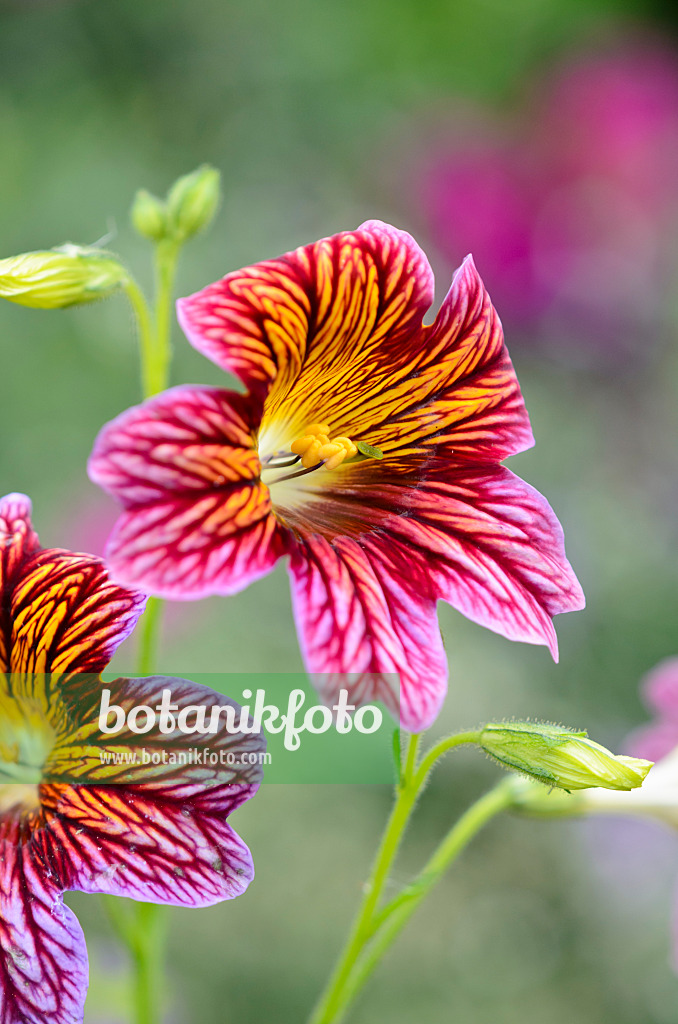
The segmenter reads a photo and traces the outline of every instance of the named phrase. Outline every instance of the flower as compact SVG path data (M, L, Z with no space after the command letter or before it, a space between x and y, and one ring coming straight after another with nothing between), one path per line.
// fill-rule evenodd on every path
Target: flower
M64 890L114 894L145 901L197 907L234 897L244 891L253 875L249 851L225 820L229 813L256 791L259 767L229 769L230 777L189 768L105 764L93 736L102 691L99 676L116 648L131 631L146 602L142 595L111 582L101 559L57 549L42 550L30 521L30 503L23 495L8 495L0 501L0 834L0 1020L5 1024L76 1024L81 1021L88 980L87 954L82 931L72 911L61 901ZM168 680L160 677L109 683L124 705L156 704ZM181 680L171 680L173 696L192 702L231 703L203 687ZM214 747L228 743L240 752L243 737L214 738ZM259 735L245 737L247 752L262 748ZM164 747L176 743L175 735L162 736Z
M441 597L471 619L512 639L558 647L551 616L583 607L583 593L565 557L561 527L544 498L499 463L534 444L529 421L496 314L470 257L460 267L433 325L422 322L433 298L433 276L425 255L409 235L377 220L229 275L178 304L180 322L194 347L242 381L247 394L207 387L176 387L127 411L102 429L89 462L90 476L125 507L108 543L107 558L116 579L174 600L233 594L270 571L284 553L290 556L293 605L308 671L328 674L320 688L328 702L337 694L343 673L358 673L353 702L382 698L408 730L423 730L434 720L445 695L447 666L436 618L436 603ZM393 692L386 673L400 673L400 695Z
M501 124L481 110L473 112L473 134L464 141L464 129L454 125L455 145L431 147L419 174L422 209L436 243L451 257L460 249L473 251L509 325L522 337L562 358L608 367L647 350L648 338L658 337L675 270L674 222L678 199L678 64L675 53L663 44L635 40L606 53L575 54L535 85L522 118Z

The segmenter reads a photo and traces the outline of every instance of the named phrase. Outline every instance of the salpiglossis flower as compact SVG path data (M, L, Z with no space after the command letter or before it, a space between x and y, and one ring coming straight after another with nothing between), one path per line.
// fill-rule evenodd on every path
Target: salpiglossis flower
M118 895L145 901L197 907L234 897L245 890L253 874L250 852L226 821L228 814L256 791L260 767L221 769L219 775L201 769L104 763L95 740L102 685L99 676L119 643L130 633L145 604L144 596L111 582L102 560L58 549L42 550L30 522L30 502L20 494L0 499L0 1021L4 1024L77 1024L82 1021L88 981L87 953L81 927L61 896L69 890ZM175 697L190 704L228 704L227 699L189 681L154 678L111 683L122 706L157 705L168 682ZM262 739L256 735L214 737L212 745L239 752L262 749ZM140 736L122 735L114 740L117 749L132 739L139 746ZM161 737L170 750L177 737Z
M125 507L106 552L116 578L155 594L176 599L233 594L271 570L282 554L289 554L293 600L303 653L310 672L330 674L323 695L331 699L340 673L400 673L400 720L406 729L421 730L434 720L445 694L447 666L435 612L441 597L470 618L510 638L557 647L552 616L583 607L582 591L565 557L561 527L544 498L499 463L534 444L529 421L498 318L470 257L462 264L434 322L426 327L422 320L433 299L433 276L425 255L408 234L372 220L355 231L342 233L229 275L178 304L180 322L193 346L243 383L247 394L206 387L176 387L126 412L102 430L90 461L90 475ZM355 700L382 698L394 710L399 701L385 683L355 687Z

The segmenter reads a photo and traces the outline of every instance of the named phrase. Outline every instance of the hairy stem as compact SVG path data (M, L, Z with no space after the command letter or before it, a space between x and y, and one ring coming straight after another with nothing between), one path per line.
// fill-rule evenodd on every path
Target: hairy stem
M441 755L460 744L477 742L478 732L463 732L442 741L431 749L417 765L417 757L420 737L416 735L409 736L404 763L396 791L396 800L377 852L370 877L365 888L365 896L333 973L310 1019L310 1024L329 1024L338 1019L337 1014L346 1004L346 993L352 990L352 974L366 947L375 934L382 916L378 912L384 888L394 861L398 853L413 811L431 769Z

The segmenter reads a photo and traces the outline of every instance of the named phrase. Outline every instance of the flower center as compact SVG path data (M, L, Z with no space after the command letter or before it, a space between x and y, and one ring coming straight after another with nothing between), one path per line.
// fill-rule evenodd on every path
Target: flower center
M262 475L267 474L265 481L268 485L296 478L307 474L323 467L328 470L334 470L347 458L351 458L358 453L358 448L348 437L342 436L331 438L329 425L323 423L313 423L308 427L303 435L292 442L287 450L283 450L262 458ZM273 470L291 469L299 464L304 468L270 478L269 473Z
M29 697L2 695L0 699L0 813L15 807L31 810L39 805L38 786L42 780L45 766L55 744L56 734L38 701Z

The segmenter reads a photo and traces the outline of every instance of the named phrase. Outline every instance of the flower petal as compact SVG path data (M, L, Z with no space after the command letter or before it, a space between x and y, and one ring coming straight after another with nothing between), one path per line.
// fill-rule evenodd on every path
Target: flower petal
M207 906L242 894L254 876L251 853L225 819L233 808L233 789L228 785L171 784L165 787L149 784L136 786L65 786L41 787L46 825L39 836L45 855L58 865L65 889L124 896L143 901L191 907Z
M321 382L326 378L337 380L361 358L371 358L379 350L384 358L397 356L403 341L420 323L433 298L433 279L427 259L411 236L379 221L369 221L355 231L341 233L231 274L200 292L178 302L178 317L192 345L222 368L237 375L253 394L268 399L271 410L283 399L302 371L315 395L316 406L322 395ZM315 418L311 397L308 423Z
M229 785L231 794L231 812L254 793L261 780L262 772L258 756L251 765L252 756L265 752L265 739L260 732L248 733L240 730L241 708L236 702L206 686L176 677L119 678L103 684L110 708L122 708L126 723L113 734L101 733L98 728L102 702L102 682L100 677L89 675L69 680L68 685L55 688L56 699L60 702L51 715L60 720L59 739L44 768L43 778L50 783L71 783L128 785L161 783L161 789L187 784L204 786ZM206 727L211 722L211 711L216 707L229 710L236 724L235 731L227 731L226 713L220 713L217 731L206 736L183 731L177 724L178 715L186 708L204 708ZM127 716L132 709L142 706L157 711L167 690L175 707L161 729L158 713L155 726L145 733L134 732L127 724ZM185 754L193 755L199 749L214 755L209 762L186 760ZM34 678L31 695L46 703L42 696L41 677ZM186 717L188 728L193 728L200 712L191 711ZM157 763L147 760L158 753Z
M24 560L39 549L39 540L31 524L31 501L26 495L13 493L0 498L0 593L4 597L11 589L12 583ZM9 624L5 617L7 612L7 599L0 601L0 673L9 669L9 652L7 644Z
M361 412L364 422L379 424L371 433L374 444L385 452L392 452L400 457L413 451L434 451L451 459L478 463L497 462L533 446L534 440L518 381L506 348L500 321L470 255L455 274L451 287L432 326L425 328L407 360L392 370L391 377L375 383L373 393L363 404Z
M583 593L565 556L561 527L543 496L503 467L471 467L449 471L444 460L432 460L428 466L429 479L381 478L382 468L365 464L346 476L346 483L325 489L316 504L304 508L292 525L301 539L292 560L293 598L306 663L312 672L399 672L401 677L401 723L415 732L427 727L436 715L446 689L446 665L435 617L436 600L443 598L469 618L509 638L548 645L556 657L557 642L551 616L583 607ZM380 693L393 711L395 703Z
M122 414L100 432L89 465L90 477L120 501L125 509L108 542L107 559L116 578L168 598L198 598L212 593L233 594L272 569L283 548L268 489L259 480L260 465L255 448L256 423L250 404L242 395L213 388L181 387L164 393Z
M31 519L31 500L23 494L13 493L0 498L0 587L4 588L11 585L11 581L25 559L31 556L40 546L38 537L32 526Z
M409 554L411 575L417 577L417 588L422 594L428 577L430 595L444 599L470 619L513 640L547 645L557 659L557 641L552 616L584 607L584 594L565 555L562 528L544 497L504 467L471 467L450 471L442 461L429 465L429 478L407 496L407 513L391 517L379 532L366 537L365 548L388 551L391 545L400 544ZM389 488L379 488L380 500L387 501ZM393 501L398 502L401 488L393 488Z
M195 599L214 594L227 595L236 593L272 570L284 550L277 521L271 512L267 488L260 487L241 489L226 497L217 492L198 499L168 501L125 512L119 519L109 539L107 550L108 562L115 577L161 597L172 599Z
M188 906L206 906L241 894L254 877L250 851L227 823L227 816L255 793L263 775L259 755L266 750L263 734L230 733L222 717L218 732L207 736L186 734L176 723L166 734L157 725L149 734L138 735L125 726L119 734L102 736L97 730L102 692L92 677L80 678L61 690L75 728L63 732L44 772L49 780L83 778L86 783L73 785L51 781L40 786L42 823L32 842L60 880L62 888L127 896L139 900ZM161 676L142 679L120 679L108 684L110 706L121 706L126 713L138 705L157 709L166 690L179 711L189 708L232 707L240 720L239 705L211 689L182 679ZM152 759L149 765L143 763L142 750Z
M103 561L93 556L75 554L57 549L39 551L25 562L10 597L11 633L10 667L12 672L49 673L100 672L105 668L117 647L131 632L145 605L145 596L111 582Z
M88 986L88 960L83 933L72 911L63 904L60 893L46 876L44 864L37 858L31 843L17 845L17 836L10 833L19 826L5 821L0 840L0 1021L4 1024L79 1024L83 1021L84 1004Z
M426 729L436 717L446 692L447 666L436 618L435 601L424 592L423 598L409 583L407 551L398 547L385 557L381 551L367 551L363 543L344 536L330 541L313 533L302 541L291 559L292 597L303 655L310 673L328 673L320 688L328 705L343 687L357 703L382 700L406 730L415 731ZM394 693L388 676L397 672L400 677L400 693ZM347 674L358 674L358 679L346 679Z
M256 436L258 420L250 402L242 395L217 388L180 386L168 390L123 413L104 427L96 440L88 467L90 478L127 508L136 508L166 497L168 493L184 496L191 494L199 495L210 489L229 490L258 479L260 467L256 452Z
M235 372L259 399L265 399L264 427L277 420L291 439L313 421L327 421L333 436L348 436L399 455L428 450L445 443L457 457L478 462L497 461L531 446L533 438L518 383L504 343L501 325L470 257L461 266L433 326L424 328L423 317L433 298L433 279L426 257L409 235L378 221L369 221L354 232L339 234L281 257L235 273L178 304L180 321L193 345L223 368Z

